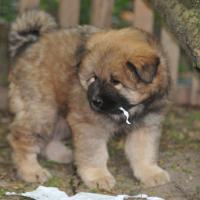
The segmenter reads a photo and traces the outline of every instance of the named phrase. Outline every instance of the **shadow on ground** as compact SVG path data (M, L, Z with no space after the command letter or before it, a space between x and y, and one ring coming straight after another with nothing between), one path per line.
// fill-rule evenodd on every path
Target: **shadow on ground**
M179 108L171 108L171 109L165 121L163 134L160 149L161 149L159 162L161 166L170 172L172 181L167 185L151 188L145 188L138 183L133 176L123 152L123 144L124 138L116 136L109 144L109 151L110 155L109 168L111 170L117 181L117 186L108 194L125 194L134 195L140 193L145 193L149 195L162 197L168 200L200 200L200 110L197 109L177 107ZM33 184L28 184L21 181L17 180L15 169L13 167L10 156L10 149L6 140L6 136L8 133L8 126L10 119L6 113L1 113L0 116L0 199L5 200L20 200L25 198L19 197L4 197L5 191L25 192L34 189L39 185ZM40 163L52 173L53 177L44 185L49 186L55 186L69 194L73 194L82 191L108 193L104 191L92 191L86 188L77 175L76 170L73 164L67 165L62 165L43 160L41 158Z

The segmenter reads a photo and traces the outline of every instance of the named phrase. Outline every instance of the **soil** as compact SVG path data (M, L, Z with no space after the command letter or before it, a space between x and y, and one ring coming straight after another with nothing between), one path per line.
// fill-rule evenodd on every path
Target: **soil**
M135 195L141 193L147 194L150 196L156 196L161 197L167 200L200 200L200 109L181 107L172 107L163 125L163 133L160 148L160 155L159 164L169 172L171 176L171 182L162 186L150 188L146 188L139 183L134 177L127 161L124 155L123 149L124 137L115 136L109 144L110 159L108 164L110 170L115 177L117 181L116 187L110 192L95 190L90 190L85 186L77 175L75 166L73 164L63 165L40 159L41 164L49 170L53 176L45 185L58 187L60 189L71 195L81 191L84 192L95 192L115 195L116 194L122 194ZM6 113L0 113L0 200L21 200L27 198L19 197L10 197L5 196L5 192L8 191L23 192L35 189L39 185L35 184L26 183L17 179L16 172L11 161L11 150L7 142L6 137L9 132L8 128L10 121L10 116Z

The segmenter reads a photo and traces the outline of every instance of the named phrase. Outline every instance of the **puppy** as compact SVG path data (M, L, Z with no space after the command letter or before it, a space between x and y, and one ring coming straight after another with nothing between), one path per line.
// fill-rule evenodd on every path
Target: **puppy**
M18 169L18 173L23 180L31 182L45 182L50 174L38 164L37 155L45 151L55 134L55 129L61 117L65 119L72 133L75 152L74 157L80 176L86 185L91 188L111 189L115 185L115 180L107 168L108 155L106 145L112 134L119 131L127 134L125 146L125 153L129 161L135 177L148 186L153 186L167 183L170 179L168 173L157 165L158 146L161 133L161 123L165 114L165 107L167 103L170 81L167 63L159 44L152 36L140 30L132 28L127 28L119 30L100 31L92 27L80 27L76 29L64 30L57 30L53 19L45 13L33 11L26 14L17 19L11 29L11 54L14 59L13 67L10 77L10 107L15 116L11 129L9 140L13 150L13 159ZM57 143L56 148L62 147L61 154L67 155L68 151L62 143ZM128 120L125 115L129 115ZM54 160L60 161L56 157Z

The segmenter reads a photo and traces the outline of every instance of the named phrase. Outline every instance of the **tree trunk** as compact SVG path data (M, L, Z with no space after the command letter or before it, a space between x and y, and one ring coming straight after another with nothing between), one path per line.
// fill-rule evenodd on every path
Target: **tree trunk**
M60 26L63 28L68 28L72 27L77 26L79 22L80 4L80 0L60 0L59 13L59 18Z
M114 4L114 0L92 0L92 9L91 20L91 24L97 27L102 28L107 28L111 26L112 20L112 13Z
M150 0L151 3L155 9L159 12L161 16L163 16L168 25L171 30L175 35L179 41L181 45L186 52L191 58L195 67L199 70L200 70L200 1L198 0Z
M8 79L7 81L8 73L8 67L9 63L8 58L8 43L7 39L8 31L8 24L0 21L0 111L3 110L7 110L8 104L8 96L7 89Z
M8 27L7 23L3 22L0 22L0 85L3 86L7 85L8 66L9 62L8 64L8 37L7 39L8 31Z
M40 0L20 0L19 3L20 3L19 6L19 12L22 13L28 10L32 9L36 9L40 6L39 5Z

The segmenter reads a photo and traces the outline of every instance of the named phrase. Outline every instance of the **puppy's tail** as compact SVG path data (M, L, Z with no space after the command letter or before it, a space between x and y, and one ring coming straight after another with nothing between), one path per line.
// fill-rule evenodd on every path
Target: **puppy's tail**
M31 44L35 42L39 39L39 37L48 32L50 32L56 29L57 25L54 19L48 14L42 11L31 10L31 11L26 12L17 18L15 22L12 23L9 37L10 45L10 51L11 57L15 57L15 56L26 48Z

